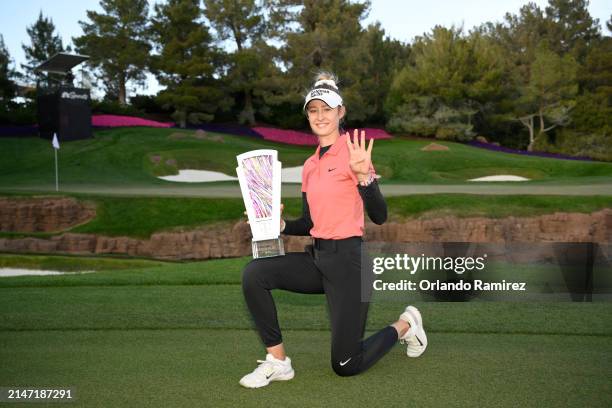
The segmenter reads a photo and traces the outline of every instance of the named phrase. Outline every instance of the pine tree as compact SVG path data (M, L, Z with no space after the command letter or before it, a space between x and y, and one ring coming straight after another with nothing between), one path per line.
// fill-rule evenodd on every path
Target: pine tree
M589 0L549 0L549 6L545 8L547 19L552 22L549 41L552 49L561 55L571 52L579 62L583 61L589 46L592 42L600 38L599 20L592 18L588 10Z
M187 122L195 123L212 120L214 111L221 107L226 107L230 103L215 83L213 76L218 59L219 51L212 44L212 38L207 27L202 20L203 13L198 0L171 0L164 4L157 4L151 27L152 36L159 54L153 57L152 68L160 84L166 87L157 97L161 103L174 109L174 118L181 127L185 127Z
M79 53L90 55L89 65L99 69L98 77L107 84L107 90L115 90L117 94L117 99L120 104L125 104L127 95L126 85L130 80L140 84L144 83L145 77L145 71L148 65L151 46L148 39L148 0L99 0L104 13L92 11L86 11L89 22L79 21L84 33L82 36L72 39Z
M361 40L360 48L367 52L368 58L363 62L367 62L365 73L359 80L362 103L367 103L368 113L362 122L385 124L385 118L384 105L391 86L394 74L407 64L410 53L410 47L388 37L378 21L376 23L368 26Z
M529 143L527 150L531 151L536 137L541 136L553 128L569 123L571 110L575 104L575 100L578 90L576 76L578 65L572 56L568 54L562 57L550 49L546 41L542 41L537 48L535 58L530 67L530 80L520 88L521 92L518 107L518 118L529 131Z
M12 63L9 52L5 45L3 37L0 33L0 105L6 106L11 99L15 96L16 86L13 80L16 74L11 65Z
M365 45L364 32L360 23L367 15L370 6L369 2L353 3L346 0L308 0L303 2L303 6L293 11L293 15L288 16L288 21L295 21L297 25L296 29L286 31L284 35L283 60L288 69L286 79L286 96L297 107L303 99L303 94L311 85L315 73L320 70L332 71L338 75L343 96L347 109L347 118L352 122L362 122L376 113L377 107L362 98L368 91L365 81L371 71L373 60L369 48Z
M549 6L543 10L533 3L529 3L521 8L518 15L506 14L504 23L495 25L489 23L487 35L505 50L504 58L507 69L506 77L514 84L513 88L517 91L515 98L508 98L502 105L503 111L497 112L497 116L520 121L528 131L528 149L532 150L537 138L555 127L569 123L577 92L576 81L577 64L587 53L591 43L599 38L598 29L594 28L596 21L591 18L586 9L588 3L584 1L549 0ZM555 90L548 87L555 83L559 88ZM514 142L518 146L523 144ZM561 72L564 76L558 77Z
M467 36L463 35L461 28L435 26L431 33L417 38L411 48L410 63L403 67L394 78L387 103L387 108L390 114L389 127L393 130L430 136L435 134L437 138L448 139L469 140L474 134L474 117L478 114L483 114L488 105L502 97L508 86L503 79L505 72L502 48L477 31Z
M22 44L22 48L25 54L27 63L20 66L25 70L28 79L35 82L38 87L42 83L48 86L61 80L62 77L55 74L47 74L39 72L34 72L36 67L57 53L65 51L59 34L55 34L55 26L50 18L44 17L41 10L37 21L32 25L26 28L26 30L30 38L30 45Z
M275 75L271 55L273 49L265 44L267 23L264 17L262 5L254 0L205 0L205 14L216 32L216 39L220 42L230 40L236 45L236 50L227 56L227 82L243 101L243 107L239 117L240 121L254 126L256 109L254 99L257 93L263 92L260 88L262 78Z

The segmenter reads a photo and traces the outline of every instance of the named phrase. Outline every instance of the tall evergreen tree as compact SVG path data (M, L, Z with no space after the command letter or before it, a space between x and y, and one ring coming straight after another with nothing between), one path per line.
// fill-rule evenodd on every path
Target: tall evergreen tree
M130 81L143 84L148 63L151 46L148 39L148 0L99 0L104 13L87 10L87 15L89 22L79 21L84 33L81 37L72 38L79 53L90 55L89 65L100 69L99 78L108 83L108 90L116 90L118 103L125 104L127 95L126 84Z
M372 58L367 47L364 47L364 31L360 23L368 14L370 5L368 1L361 3L353 3L346 0L305 0L300 7L295 9L288 19L296 27L285 32L284 37L283 58L287 71L287 99L297 106L303 98L303 94L311 84L315 73L320 70L334 71L339 77L344 99L347 106L347 118L352 121L362 122L376 113L377 108L362 97L368 90L363 87L372 63Z
M535 60L530 67L530 81L521 87L521 97L518 101L518 118L527 128L529 132L529 141L528 150L532 150L536 137L541 136L555 127L569 123L571 110L575 104L575 100L578 90L578 85L576 79L578 65L569 53L562 57L550 50L546 41L542 41L537 48Z
M151 27L152 37L159 54L153 57L151 66L160 84L166 87L157 97L161 103L174 109L174 119L184 128L187 122L195 123L212 120L214 112L220 107L227 107L229 102L215 83L213 76L215 65L219 63L218 56L219 52L212 44L212 38L206 25L202 20L203 12L199 0L170 0L166 3L156 5Z
M549 6L545 8L547 18L552 22L549 40L552 49L561 55L571 52L578 61L581 63L586 55L588 46L595 40L600 38L599 20L592 18L588 10L589 0L549 0Z
M507 13L503 22L495 25L488 23L484 32L504 49L504 59L508 68L506 77L512 81L517 92L515 100L508 99L500 107L503 111L497 112L498 116L520 120L528 132L528 149L532 149L537 137L557 126L567 124L571 118L571 108L575 105L577 60L583 61L591 44L599 38L599 31L596 20L591 19L587 9L588 2L583 0L549 0L549 5L543 10L534 3L529 3L522 7L516 15ZM546 87L555 83L560 87L556 93ZM568 76L562 79L557 75L561 72ZM549 103L552 99L556 99L554 103ZM515 143L518 147L524 143ZM539 90L535 88L537 82Z
M3 37L0 33L0 105L4 106L15 96L16 86L13 80L16 74L14 70L11 66L12 63L9 52L5 45Z
M262 5L254 0L205 0L205 14L216 32L217 41L222 42L228 40L234 43L236 50L227 56L228 70L226 80L231 87L242 99L243 108L239 116L240 121L255 125L255 108L254 97L261 83L262 75L269 76L274 72L271 56L272 49L265 44L266 27L267 27Z
M474 134L474 116L490 108L490 103L502 98L508 87L504 80L505 69L502 49L489 39L476 32L466 38L460 29L436 26L431 33L417 38L411 49L410 62L395 77L390 89L387 105L390 116L388 125L392 130L413 133L445 139L469 140Z
M360 41L360 47L366 54L361 61L365 64L365 71L363 77L359 79L361 96L362 100L368 107L366 116L362 118L362 123L366 122L380 124L385 124L385 113L384 108L394 75L409 62L410 46L389 38L378 21L377 22L367 27Z
M500 44L505 49L506 53L505 59L510 60L512 64L516 67L514 74L518 75L524 83L529 81L530 65L534 61L537 47L540 42L549 36L550 28L550 23L546 18L544 12L540 7L533 3L529 3L521 7L517 16L507 12L502 23L496 24L495 29L491 30L491 34Z
M30 45L22 44L22 48L25 54L27 64L21 64L22 69L24 69L28 79L35 82L38 86L42 82L47 85L61 80L61 76L50 74L46 74L39 72L33 72L36 67L57 53L64 51L64 47L61 39L59 35L55 33L55 26L50 18L44 17L41 10L37 21L26 29L27 33L30 38Z

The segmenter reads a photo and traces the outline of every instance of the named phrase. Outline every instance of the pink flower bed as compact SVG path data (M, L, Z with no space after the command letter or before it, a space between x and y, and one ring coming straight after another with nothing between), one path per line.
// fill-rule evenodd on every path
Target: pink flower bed
M252 129L259 134L266 140L297 145L314 145L318 144L316 137L310 133L298 131L263 127L253 127Z
M167 128L173 126L173 123L153 121L137 117L114 115L92 115L92 125L100 127L118 127L141 126L154 127Z
M291 130L287 130L264 127L254 127L252 129L261 135L266 140L283 143L298 145L305 145L316 146L318 142L317 138L311 133ZM388 139L392 137L383 129L365 128L367 139L373 138L374 139ZM352 136L353 129L346 129Z
M316 146L318 142L317 138L312 133L292 130L288 130L266 127L253 127L252 130L263 137L266 140L282 143L309 146ZM99 115L92 115L92 125L98 127L127 127L136 126L166 128L174 126L173 122L161 122L130 116L112 115L103 114ZM392 137L383 129L369 128L365 128L367 138L382 139L388 139ZM352 135L353 129L347 129Z
M366 134L366 139L371 139L369 138L378 139L389 139L393 137L384 130L385 129L371 128L362 128L364 129L359 128L359 131L364 130L365 130ZM346 129L351 135L352 138L353 134L354 129L352 128L348 128L350 129Z

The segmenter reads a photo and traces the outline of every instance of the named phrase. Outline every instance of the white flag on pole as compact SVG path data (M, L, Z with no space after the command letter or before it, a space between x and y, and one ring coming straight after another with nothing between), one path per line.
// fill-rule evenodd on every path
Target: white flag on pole
M56 132L55 134L54 132L53 140L52 141L52 145L54 149L59 149L60 147Z

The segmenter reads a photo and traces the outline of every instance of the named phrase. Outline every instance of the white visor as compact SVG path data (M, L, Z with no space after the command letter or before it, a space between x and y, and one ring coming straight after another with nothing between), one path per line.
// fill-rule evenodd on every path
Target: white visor
M315 88L309 92L305 99L305 101L303 109L306 109L307 104L314 99L318 99L324 101L329 107L334 108L341 106L343 102L341 96L336 92L330 89L322 88Z

